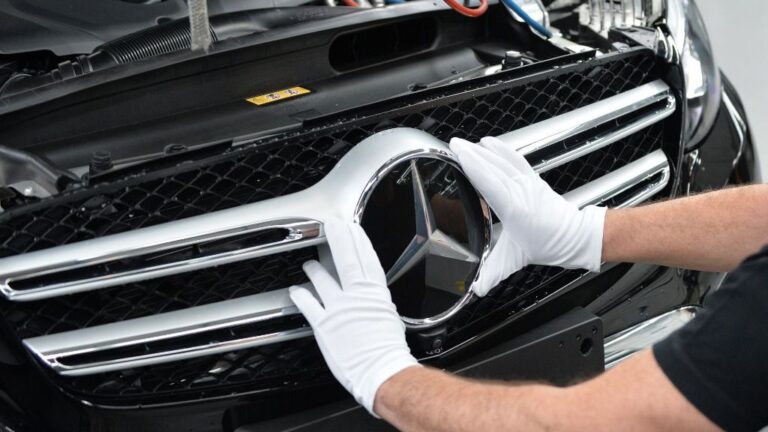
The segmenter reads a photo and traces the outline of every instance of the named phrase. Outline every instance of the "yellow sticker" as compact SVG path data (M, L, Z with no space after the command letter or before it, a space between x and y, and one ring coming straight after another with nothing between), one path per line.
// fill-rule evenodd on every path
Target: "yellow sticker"
M465 281L463 280L458 280L456 281L455 282L455 286L457 293L462 294L463 294L466 292Z
M259 106L310 93L312 92L305 88L299 86L290 88L273 92L252 97L245 100Z

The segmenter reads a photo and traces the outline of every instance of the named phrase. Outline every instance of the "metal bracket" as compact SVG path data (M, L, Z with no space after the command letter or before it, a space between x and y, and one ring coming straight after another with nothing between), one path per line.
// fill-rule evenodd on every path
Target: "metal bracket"
M9 148L4 146L0 146L0 186L12 187L24 196L42 198L50 196L59 192L66 181L78 181L77 176L67 171L56 168L53 164L41 157L25 152Z

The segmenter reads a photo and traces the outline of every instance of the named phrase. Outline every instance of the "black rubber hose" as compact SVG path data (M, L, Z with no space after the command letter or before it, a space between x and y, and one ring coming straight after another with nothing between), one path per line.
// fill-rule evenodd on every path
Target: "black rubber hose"
M148 58L179 51L190 48L191 35L189 22L185 19L164 24L137 32L120 38L96 48L94 55L100 52L110 56L114 64L124 64L131 63ZM218 41L216 33L211 27L211 36L214 43Z

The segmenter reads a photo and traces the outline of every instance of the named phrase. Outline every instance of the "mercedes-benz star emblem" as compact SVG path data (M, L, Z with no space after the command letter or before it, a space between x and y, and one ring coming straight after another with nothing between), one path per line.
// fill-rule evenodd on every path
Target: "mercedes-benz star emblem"
M384 266L394 301L403 317L423 319L439 315L452 307L464 296L478 268L482 254L487 246L487 211L483 211L479 197L459 169L448 161L432 158L422 157L397 164L375 187L365 206L362 221Z
M416 161L412 160L408 170L411 180L415 213L415 223L416 229L413 237L406 248L387 272L387 281L391 284L395 282L404 274L424 259L431 256L436 256L467 263L477 263L480 258L460 243L437 228L435 219ZM438 276L428 272L427 276Z

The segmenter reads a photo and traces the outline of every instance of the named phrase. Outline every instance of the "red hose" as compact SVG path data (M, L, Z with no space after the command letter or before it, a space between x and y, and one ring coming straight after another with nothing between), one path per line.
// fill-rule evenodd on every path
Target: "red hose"
M347 6L353 7L357 7L359 6L355 0L343 0L343 3Z
M475 18L480 16L484 14L488 7L488 0L480 0L480 5L475 8L471 8L463 5L456 0L444 0L448 5L459 13L466 16Z

